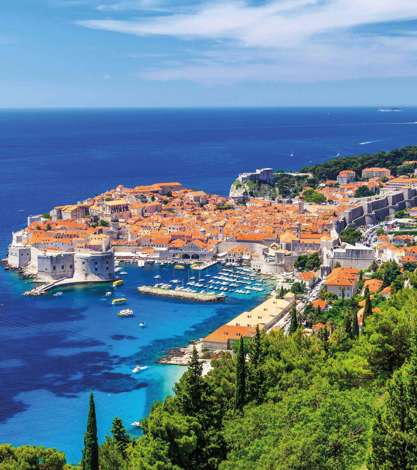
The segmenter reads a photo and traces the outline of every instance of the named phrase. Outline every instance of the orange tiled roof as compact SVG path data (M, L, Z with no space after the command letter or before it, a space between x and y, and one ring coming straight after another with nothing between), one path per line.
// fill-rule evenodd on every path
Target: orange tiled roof
M354 268L346 268L340 267L342 268L336 268L330 273L325 282L326 285L345 286L351 286L355 285L358 280L359 276L359 270Z
M383 281L378 279L370 279L365 281L364 282L364 288L368 287L370 293L373 294L377 292L381 289L383 285Z
M205 338L204 341L211 342L224 342L229 340L233 340L240 339L240 337L250 337L254 336L256 332L256 328L241 326L227 325L223 325Z

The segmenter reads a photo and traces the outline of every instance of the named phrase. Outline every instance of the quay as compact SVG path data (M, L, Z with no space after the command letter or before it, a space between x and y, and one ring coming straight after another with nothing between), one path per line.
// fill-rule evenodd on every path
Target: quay
M225 294L221 294L213 293L211 294L207 293L189 292L179 289L167 289L151 286L138 286L138 291L143 294L185 300L200 302L220 302L225 300Z

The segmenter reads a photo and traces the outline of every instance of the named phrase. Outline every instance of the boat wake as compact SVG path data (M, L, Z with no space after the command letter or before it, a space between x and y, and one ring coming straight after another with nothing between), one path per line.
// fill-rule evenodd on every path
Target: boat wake
M371 140L373 141L368 141L360 142L359 145L368 145L374 143L379 142L379 140Z

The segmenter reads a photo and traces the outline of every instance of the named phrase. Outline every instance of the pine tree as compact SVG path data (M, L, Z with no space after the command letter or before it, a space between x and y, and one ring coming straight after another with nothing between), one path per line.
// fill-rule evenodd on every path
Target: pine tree
M84 438L84 446L81 466L82 470L99 470L99 451L97 435L97 428L95 406L93 393L90 393L89 406L89 412L86 432Z
M112 424L112 428L111 432L119 450L125 459L126 457L126 450L130 442L130 438L120 418L119 417L115 417Z
M294 305L291 311L290 325L288 330L289 334L292 334L297 331L297 330L299 326L298 322L296 306Z
M387 387L387 396L383 407L379 412L373 430L371 443L372 449L367 467L371 470L412 469L417 468L417 340L416 335L414 331L414 338L413 351L409 362L405 364L395 372Z
M237 353L236 376L235 406L236 410L242 410L245 403L246 397L246 366L245 357L244 344L243 337L240 337L239 347Z

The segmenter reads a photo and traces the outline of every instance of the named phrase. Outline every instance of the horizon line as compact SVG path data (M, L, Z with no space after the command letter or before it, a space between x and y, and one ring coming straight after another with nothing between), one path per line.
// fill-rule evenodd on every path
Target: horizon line
M417 108L417 103L415 104L372 104L366 105L356 104L348 105L344 104L326 105L239 105L220 105L216 106L206 105L199 105L193 106L183 105L173 106L169 105L163 106L94 106L32 106L0 107L0 112L5 111L23 111L74 110L163 110L194 110L249 109L318 109L322 108L347 109L370 109L374 108L378 109L391 108L395 109L406 108Z

